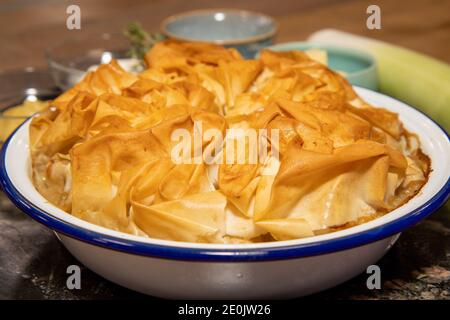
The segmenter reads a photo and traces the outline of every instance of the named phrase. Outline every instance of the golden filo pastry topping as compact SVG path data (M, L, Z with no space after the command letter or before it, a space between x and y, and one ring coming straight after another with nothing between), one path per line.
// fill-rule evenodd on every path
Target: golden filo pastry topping
M29 133L34 185L46 199L74 216L104 227L141 236L180 241L212 243L244 243L287 240L313 236L360 224L392 211L416 195L427 180L431 161L421 152L419 138L404 129L396 113L369 104L358 96L343 76L301 51L277 52L262 50L259 59L245 61L236 50L210 44L169 41L157 43L144 57L148 68L138 75L126 72L114 60L87 74L82 81L50 103L48 108L32 119Z

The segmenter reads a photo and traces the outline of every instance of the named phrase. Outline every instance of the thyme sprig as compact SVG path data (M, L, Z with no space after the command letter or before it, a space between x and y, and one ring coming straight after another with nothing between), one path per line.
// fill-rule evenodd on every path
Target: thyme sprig
M128 53L131 58L143 59L147 51L154 45L158 42L164 40L165 36L160 33L149 33L144 30L142 26L139 22L130 22L123 32L124 36L127 37L130 42L130 48Z

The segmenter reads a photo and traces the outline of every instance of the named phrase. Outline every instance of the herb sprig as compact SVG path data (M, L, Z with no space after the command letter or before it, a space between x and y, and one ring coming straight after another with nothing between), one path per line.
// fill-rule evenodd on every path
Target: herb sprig
M147 51L154 45L158 42L165 39L164 35L160 33L149 33L145 31L139 22L130 22L126 28L123 32L124 36L128 38L131 46L128 53L131 58L143 59Z

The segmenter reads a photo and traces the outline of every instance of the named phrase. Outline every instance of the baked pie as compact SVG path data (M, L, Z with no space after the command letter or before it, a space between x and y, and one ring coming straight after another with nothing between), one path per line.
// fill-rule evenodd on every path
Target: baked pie
M144 58L148 69L137 75L125 72L114 60L87 74L82 81L50 103L49 107L32 120L29 133L34 186L47 200L69 213L86 221L111 229L147 237L180 241L211 243L244 243L294 239L313 236L353 226L374 219L400 206L416 195L427 180L430 169L430 159L421 151L418 137L404 129L396 113L369 104L359 97L345 79L307 53L300 51L280 52L262 51L258 60L244 60L236 50L210 44L180 42L169 40L155 45ZM182 161L174 161L173 153L180 145L173 132L186 132L195 136L199 131L199 123L203 132L215 133L184 141ZM251 132L265 132L257 138L266 147L265 154L256 161L252 161ZM236 131L239 144L229 138L231 129ZM223 161L204 161L207 154L214 159Z

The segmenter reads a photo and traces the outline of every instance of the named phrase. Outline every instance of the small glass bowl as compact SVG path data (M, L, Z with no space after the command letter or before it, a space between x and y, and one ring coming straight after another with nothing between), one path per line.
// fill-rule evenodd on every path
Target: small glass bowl
M53 99L61 92L55 85L49 72L45 70L40 70L29 67L24 69L5 72L0 72L0 145L14 130L14 129L28 118L34 114L35 110L21 110L20 115L9 115L3 113L12 107L20 105L26 101L35 101L39 100L44 101Z
M110 34L107 33L99 35L93 35L76 37L65 40L54 45L46 50L46 56L50 71L56 85L64 91L70 88L83 78L87 71L93 67L104 63L108 63L113 59L117 59L123 67L122 61L126 61L130 60L128 53L130 48L130 44L126 37L120 34Z

